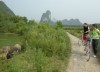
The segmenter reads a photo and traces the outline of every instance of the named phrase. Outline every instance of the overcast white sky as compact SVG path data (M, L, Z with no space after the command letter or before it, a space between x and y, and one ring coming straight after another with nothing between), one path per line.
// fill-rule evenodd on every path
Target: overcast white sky
M81 22L94 23L100 23L100 0L2 0L8 5L6 6L10 6L8 7L13 10L13 11L16 15L25 16L29 19L33 19L37 20L35 21L40 20L42 13L46 12L46 10L50 10L52 14L52 18L55 18L59 20L66 19L72 19L70 18L76 19L76 18L80 19Z

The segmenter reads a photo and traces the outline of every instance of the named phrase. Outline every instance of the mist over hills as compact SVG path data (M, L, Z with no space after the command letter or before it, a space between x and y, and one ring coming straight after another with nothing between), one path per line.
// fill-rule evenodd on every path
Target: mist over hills
M65 19L61 21L63 22L62 23L65 25L82 25L82 24L79 19L71 19L69 20Z
M49 10L47 10L46 13L44 13L42 14L40 22L45 21L49 23L55 23L57 20L53 18L52 20L51 17L51 11ZM63 20L59 20L62 21L63 25L82 25L82 24L79 19L71 19L69 20L65 19ZM53 21L53 19L54 19L54 20Z
M0 16L15 16L14 12L2 1L0 1ZM51 19L51 14L52 14L50 10L47 10L46 12L42 14L40 21L40 22L45 21L51 24L57 23L56 22L57 20L55 18ZM82 24L79 19L73 19L67 20L69 19L65 19L63 20L59 20L62 21L63 25L82 25Z

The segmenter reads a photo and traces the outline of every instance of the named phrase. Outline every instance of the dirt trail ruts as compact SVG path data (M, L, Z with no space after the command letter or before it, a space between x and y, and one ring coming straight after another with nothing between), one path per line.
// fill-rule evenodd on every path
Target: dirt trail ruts
M68 33L67 33L71 41L72 47L72 53L69 63L68 69L65 71L70 72L100 72L100 60L97 59L99 58L94 58L92 53L91 55L90 61L87 62L87 60L86 62L87 58L84 54L84 47L83 46L79 46L78 43L79 38L78 40L78 38Z

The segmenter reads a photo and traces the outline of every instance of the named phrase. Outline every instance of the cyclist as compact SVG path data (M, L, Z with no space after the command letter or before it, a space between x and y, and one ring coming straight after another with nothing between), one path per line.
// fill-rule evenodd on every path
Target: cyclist
M92 26L93 31L92 32L92 46L94 53L94 55L92 56L96 57L98 49L99 38L100 32L98 28L97 30L97 26L98 25L94 24Z
M82 39L84 44L85 44L87 35L89 34L90 29L87 23L84 23L83 30L83 38Z

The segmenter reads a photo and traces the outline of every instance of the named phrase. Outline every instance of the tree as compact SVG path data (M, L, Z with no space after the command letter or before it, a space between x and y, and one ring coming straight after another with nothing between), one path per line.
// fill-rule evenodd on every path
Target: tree
M63 28L63 26L62 21L57 21L56 23L56 27L59 28Z
M20 21L16 24L16 29L17 33L21 35L25 32L27 28L26 29L27 23L26 25L25 21L22 20Z
M28 24L31 25L36 25L37 23L36 24L35 20L29 20Z

